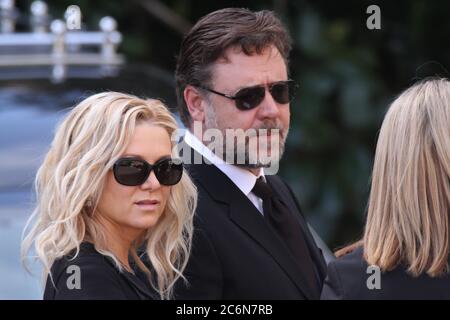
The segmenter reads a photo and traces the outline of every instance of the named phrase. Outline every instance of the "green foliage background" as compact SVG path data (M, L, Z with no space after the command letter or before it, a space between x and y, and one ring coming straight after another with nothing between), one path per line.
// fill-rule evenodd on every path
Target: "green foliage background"
M378 131L387 108L396 95L420 78L437 75L449 77L450 63L450 0L353 1L295 0L267 1L224 1L170 0L161 2L175 14L192 24L203 15L223 7L245 7L255 10L266 9L275 10L289 29L294 41L294 49L291 56L291 75L300 85L299 93L292 105L292 124L285 157L282 163L280 174L290 183L298 197L309 220L319 233L333 249L355 240L361 236L370 183L370 175ZM143 1L133 0L59 0L50 2L52 16L61 17L67 5L77 4L83 12L83 19L87 25L95 27L102 16L110 15L116 18L125 39L120 49L129 61L156 65L170 74L174 72L176 55L183 35L144 9ZM366 26L367 17L366 8L372 4L377 4L381 10L381 30L369 30ZM19 1L22 7L28 7L31 1Z

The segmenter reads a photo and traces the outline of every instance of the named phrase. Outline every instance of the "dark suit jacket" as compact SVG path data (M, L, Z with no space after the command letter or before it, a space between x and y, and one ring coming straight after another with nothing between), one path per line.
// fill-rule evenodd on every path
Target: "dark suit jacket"
M328 266L328 272L321 295L321 299L384 299L388 300L395 299L450 299L450 276L447 275L439 278L432 278L425 274L415 278L408 274L405 267L400 266L393 270L385 273L381 273L380 280L380 289L368 289L367 280L370 276L374 275L374 271L367 272L368 265L363 258L363 248L359 248L354 251L332 262ZM373 283L372 278L368 283Z
M155 292L152 292L150 285L146 283L145 275L141 274L137 271L136 276L126 271L120 273L114 263L110 258L101 254L95 250L93 244L87 242L83 242L80 247L80 251L77 257L73 260L68 260L74 255L70 254L56 261L51 268L55 287L48 276L44 294L44 300L74 300L109 299L134 300L157 299ZM81 289L68 289L67 280L71 283L73 283L71 276L75 273L70 269L66 269L72 265L78 266L80 271Z
M320 299L311 293L303 274L299 271L286 246L267 225L262 215L252 203L226 175L213 165L203 163L186 166L199 191L198 206L194 220L195 229L192 253L184 273L189 283L187 287L181 280L177 284L174 297L180 299ZM317 272L317 280L321 285L327 269L321 252L316 246L297 202L290 188L277 176L266 176L268 182L284 203L298 218ZM190 149L193 156L202 157L185 144L180 150Z

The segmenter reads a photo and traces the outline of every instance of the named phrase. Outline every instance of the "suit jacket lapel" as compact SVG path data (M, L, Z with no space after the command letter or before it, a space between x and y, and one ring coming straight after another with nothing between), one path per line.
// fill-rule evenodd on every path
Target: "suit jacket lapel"
M202 163L204 164L188 165L187 167L193 179L203 186L206 192L215 200L229 205L229 215L231 220L241 228L267 251L286 273L306 298L314 298L309 287L304 279L304 275L300 272L287 247L271 229L267 225L263 217L250 201L228 177L215 166ZM194 154L197 152L192 150Z
M295 283L299 290L304 294L306 298L312 298L310 289L307 283L304 279L304 275L300 272L298 267L291 255L286 246L276 234L268 227L266 222L262 216L248 199L244 195L245 199L237 196L230 204L230 219L244 230L267 251L287 274L291 280Z
M302 219L301 210L295 202L295 199L289 199L291 198L286 196L291 193L287 187L283 183L283 185L272 176L268 176L267 179L272 188L279 198L285 205L288 208L293 212L299 214L294 214L300 224L302 231L307 243L311 256L315 263L319 276L321 283L326 275L326 264L322 254L316 244L310 232L307 224L305 220L306 219Z

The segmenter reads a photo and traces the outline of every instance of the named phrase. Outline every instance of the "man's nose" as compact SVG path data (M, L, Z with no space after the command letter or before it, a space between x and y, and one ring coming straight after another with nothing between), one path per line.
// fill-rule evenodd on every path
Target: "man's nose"
M278 117L280 112L279 108L279 104L274 100L270 92L266 89L265 96L259 107L258 113L261 118L276 118Z
M161 186L159 181L156 177L154 173L154 170L152 170L149 176L145 182L141 185L141 188L145 190L150 189L148 190L153 190L157 189Z

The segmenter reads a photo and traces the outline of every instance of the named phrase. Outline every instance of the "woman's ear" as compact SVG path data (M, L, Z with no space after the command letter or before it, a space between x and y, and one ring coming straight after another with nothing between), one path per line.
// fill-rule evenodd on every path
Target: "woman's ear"
M205 98L201 94L198 89L190 85L188 85L184 90L184 99L188 110L193 121L198 121L204 124L205 114L204 110L205 102Z

